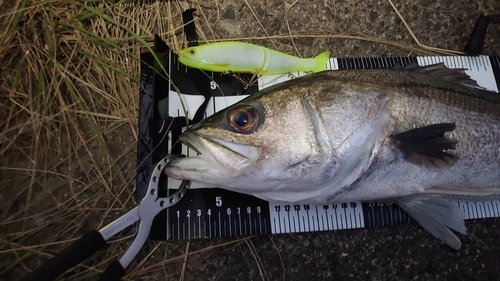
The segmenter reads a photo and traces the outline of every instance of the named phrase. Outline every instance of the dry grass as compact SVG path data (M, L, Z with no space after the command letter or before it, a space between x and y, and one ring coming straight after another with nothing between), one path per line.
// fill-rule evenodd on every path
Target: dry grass
M184 45L180 15L183 10L194 6L202 10L198 22L200 39L207 42L221 39L213 29L200 4L174 1L145 1L141 4L116 4L112 1L0 0L0 73L0 203L1 207L0 230L0 277L10 281L51 256L92 228L100 228L134 206L133 194L135 179L140 54L157 33L175 50ZM188 256L198 252L186 250L175 257L165 256L164 245L159 244L138 258L129 270L126 280L137 280L142 276L161 276L167 263L183 263L181 276L183 280ZM276 48L280 48L279 39L316 38L360 40L391 45L414 53L431 54L436 51L357 34L294 34L288 25L289 34L232 38L271 42ZM93 257L71 272L78 281L98 275L108 262L124 251L125 243L117 243L101 254ZM256 263L262 280L269 280L252 242L246 238L227 243L242 245L250 249L249 263ZM218 1L208 12L220 14ZM220 244L199 251L210 251L217 247L228 246ZM161 257L153 262L147 260L154 254ZM253 12L257 26L264 27ZM245 1L252 12L252 7Z
M141 36L152 36L149 26L167 26L166 17L149 16L153 13L169 10L168 4L143 5L145 18L156 18L155 23L130 17L133 5L98 5L75 1L18 1L1 5L10 5L2 18L1 57L2 64L0 134L2 224L1 251L3 257L0 268L4 268L2 275L19 274L29 268L38 260L44 260L92 227L103 227L102 218L113 218L134 205L133 192L135 177L135 154L137 135L139 55L144 46L136 41L110 40L132 35L127 30L104 19L107 14ZM82 275L94 272L90 267L80 269ZM101 257L96 266L106 260Z

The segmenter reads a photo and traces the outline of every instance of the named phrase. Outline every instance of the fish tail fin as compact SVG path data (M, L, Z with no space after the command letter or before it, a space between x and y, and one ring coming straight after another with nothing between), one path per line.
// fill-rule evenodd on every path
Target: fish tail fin
M326 70L326 64L328 61L330 57L330 52L324 52L322 53L321 53L315 57L314 58L314 59L317 63L318 67L317 68L313 70L314 73Z

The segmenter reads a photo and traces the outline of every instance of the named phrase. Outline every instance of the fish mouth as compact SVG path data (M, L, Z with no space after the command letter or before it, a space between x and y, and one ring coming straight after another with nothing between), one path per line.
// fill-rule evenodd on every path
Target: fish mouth
M187 53L180 51L177 53L179 61L180 62L183 64L193 68L197 68L201 65L206 65L210 64L209 62L202 60L197 60L192 58L192 56Z
M191 59L186 55L181 55L180 53L178 54L179 58L179 62L180 62L185 65L196 69L197 63L201 63L199 62L197 62Z
M223 70L228 67L229 67L229 63L218 63L220 62L201 60L193 59L192 56L186 53L182 52L178 52L177 54L180 62L183 64L193 68L198 68L201 66L209 66L213 68L218 68L222 70Z
M261 149L252 145L238 143L207 135L196 132L189 131L179 135L179 140L184 144L196 152L197 156L192 156L179 158L169 163L165 170L166 174L170 177L183 180L204 181L209 181L208 177L212 178L223 177L236 177L245 171L247 167L256 162L261 153Z

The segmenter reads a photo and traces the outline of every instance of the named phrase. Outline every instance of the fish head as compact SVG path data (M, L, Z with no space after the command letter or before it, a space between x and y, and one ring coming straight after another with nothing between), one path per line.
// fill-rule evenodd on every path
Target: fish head
M167 165L165 172L169 177L201 183L206 186L212 186L253 195L263 199L275 201L303 201L333 193L353 183L366 171L387 134L385 128L389 118L387 108L388 96L368 89L365 85L357 87L333 78L327 73L295 79L267 88L207 118L203 121L187 130L180 138L183 143L197 151L200 155L176 159Z
M205 46L197 46L189 47L179 51L177 54L181 63L189 67L212 71L219 71L221 72L226 71L229 64L227 61L227 55L222 52L215 47L211 46Z
M182 172L181 178L200 179L204 182L212 182L216 183L217 179L229 177L234 178L240 176L249 167L256 163L262 152L261 144L251 136L258 130L264 119L262 107L257 103L248 102L234 106L220 113L206 119L200 123L193 126L188 130L180 135L180 140L189 147L198 153L198 156L178 159L178 163L174 162L168 167L172 170L175 165L177 171Z
M168 177L202 183L208 186L214 186L251 194L266 192L285 186L289 188L293 185L298 189L304 187L299 182L308 177L319 181L323 175L320 171L327 165L336 165L329 147L324 147L325 143L317 143L318 133L307 128L315 127L301 96L294 87L270 87L243 100L207 118L200 123L193 126L181 135L180 139L184 144L198 152L197 156L179 158L169 163L165 170ZM314 176L316 171L322 176Z

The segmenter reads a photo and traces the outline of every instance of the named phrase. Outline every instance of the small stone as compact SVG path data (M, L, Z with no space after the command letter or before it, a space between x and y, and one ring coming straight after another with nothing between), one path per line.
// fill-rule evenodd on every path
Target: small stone
M231 5L229 5L226 9L223 15L221 16L225 19L235 19L235 11L233 6Z
M259 6L256 10L257 15L262 16L260 17L264 17L266 14L265 10L260 7Z

